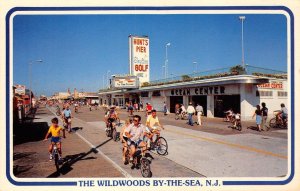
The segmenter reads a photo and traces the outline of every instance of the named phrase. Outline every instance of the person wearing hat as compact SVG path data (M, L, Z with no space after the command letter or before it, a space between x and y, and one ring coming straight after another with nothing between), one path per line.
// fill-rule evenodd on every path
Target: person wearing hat
M118 118L118 115L116 111L115 110L115 106L111 106L109 111L107 113L105 118L107 119L105 119L106 123L106 127L108 127L108 122L110 121L111 123L115 122Z

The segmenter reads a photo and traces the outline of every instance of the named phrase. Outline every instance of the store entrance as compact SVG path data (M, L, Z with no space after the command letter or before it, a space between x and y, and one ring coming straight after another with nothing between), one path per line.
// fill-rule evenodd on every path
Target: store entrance
M204 96L192 96L192 101L196 108L197 103L198 104L199 104L203 107L204 115L205 116L207 116L207 96L203 95Z
M240 99L240 95L217 95L215 96L214 97L214 117L224 117L224 112L230 109L230 108L234 110L232 111L235 113L240 113L240 103L241 103Z
M175 105L178 104L183 104L183 96L170 96L170 111L171 113L175 113Z

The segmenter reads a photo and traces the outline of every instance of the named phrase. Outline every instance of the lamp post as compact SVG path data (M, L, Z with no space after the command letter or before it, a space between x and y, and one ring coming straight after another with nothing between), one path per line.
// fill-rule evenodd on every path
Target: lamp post
M170 41L169 43L168 43L165 45L166 49L165 65L165 80L167 78L168 74L168 60L167 47L171 45Z
M163 65L162 68L162 73L163 77L161 78L165 78L165 70L166 72L165 67L167 66Z
M241 41L242 49L242 65L245 70L244 54L244 35L243 37L244 33L243 35L244 31L243 24L246 17L244 16L239 16L239 20L241 21L242 29L241 28L242 32L242 35L241 33L242 37Z
M30 101L29 107L31 110L32 104L32 90L31 79L32 77L31 76L32 64L35 63L40 63L44 62L40 59L41 60L30 61L29 64L29 82L30 86L29 84L30 88L30 93L29 94L30 98L29 102Z
M109 81L109 76L108 76L110 72L110 70L108 70L106 74L107 74L106 78L107 76L107 88L109 88L109 84L108 79Z

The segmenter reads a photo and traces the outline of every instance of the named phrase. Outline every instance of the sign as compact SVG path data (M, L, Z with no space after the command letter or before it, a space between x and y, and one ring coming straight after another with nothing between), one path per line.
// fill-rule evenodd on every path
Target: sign
M130 34L129 39L129 55L130 75L132 75L137 76L139 79L139 83L149 82L150 77L149 66L150 62L149 61L149 38L145 36L141 37L137 36L131 36Z
M281 82L269 82L271 83L266 83L257 85L257 88L264 89L283 89L283 83Z
M23 85L15 85L16 89L15 90L15 94L24 95L25 95L25 86Z
M123 77L113 77L112 80L112 87L115 88L136 88L138 87L138 83L137 83L138 81L136 76L125 76Z
M190 88L176 89L172 89L170 93L170 96L181 96L198 95L220 95L225 94L225 87L223 86L204 86L206 87Z

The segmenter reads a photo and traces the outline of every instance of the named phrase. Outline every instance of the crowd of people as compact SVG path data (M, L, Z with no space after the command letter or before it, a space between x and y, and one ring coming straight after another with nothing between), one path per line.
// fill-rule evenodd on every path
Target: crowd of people
M129 114L120 132L120 138L122 142L123 146L123 153L122 158L125 165L127 162L125 159L125 154L128 149L131 151L129 152L130 158L129 162L133 162L133 157L138 147L142 148L141 151L143 155L148 148L149 150L151 142L153 142L155 135L159 137L160 130L165 128L160 124L159 118L158 120L157 112L147 104L146 110L147 118L145 125L141 124L141 115L132 115L131 109L128 109ZM114 105L105 115L104 119L106 123L106 128L109 128L107 123L112 123L115 127L119 118L118 114L115 110Z
M138 104L128 104L127 109L128 113L128 117L125 122L120 133L120 139L122 140L123 148L123 154L122 158L125 164L125 154L128 148L130 151L130 160L131 162L138 147L142 148L142 154L150 147L150 143L153 142L155 136L159 136L160 130L164 128L158 119L157 112L150 103L146 103L145 109L146 123L142 124L140 115L134 115L132 111L141 111L142 107L138 107ZM64 128L58 127L58 118L53 118L52 123L45 137L45 141L51 133L51 143L49 146L50 159L53 159L51 154L54 144L58 144L58 149L61 155L61 143L59 137L62 131L64 139L65 137L65 130L72 132L71 123L72 113L70 109L70 103L64 103L61 115ZM176 114L187 115L188 125L193 126L194 124L193 119L193 115L197 115L197 125L203 125L201 117L204 113L203 108L199 103L194 107L191 101L186 109L183 104L175 104L175 110ZM267 121L269 112L264 101L261 105L257 105L252 118L256 117L256 123L258 131L268 131ZM104 118L105 124L111 123L116 126L118 120L120 121L118 113L116 110L116 106L111 106L105 114ZM277 111L276 117L283 123L287 120L288 115L288 111L284 104L281 104L281 110ZM230 121L235 114L231 108L226 112L226 120ZM164 102L163 111L164 115L168 114L167 105ZM73 103L75 108L80 106L78 103Z

